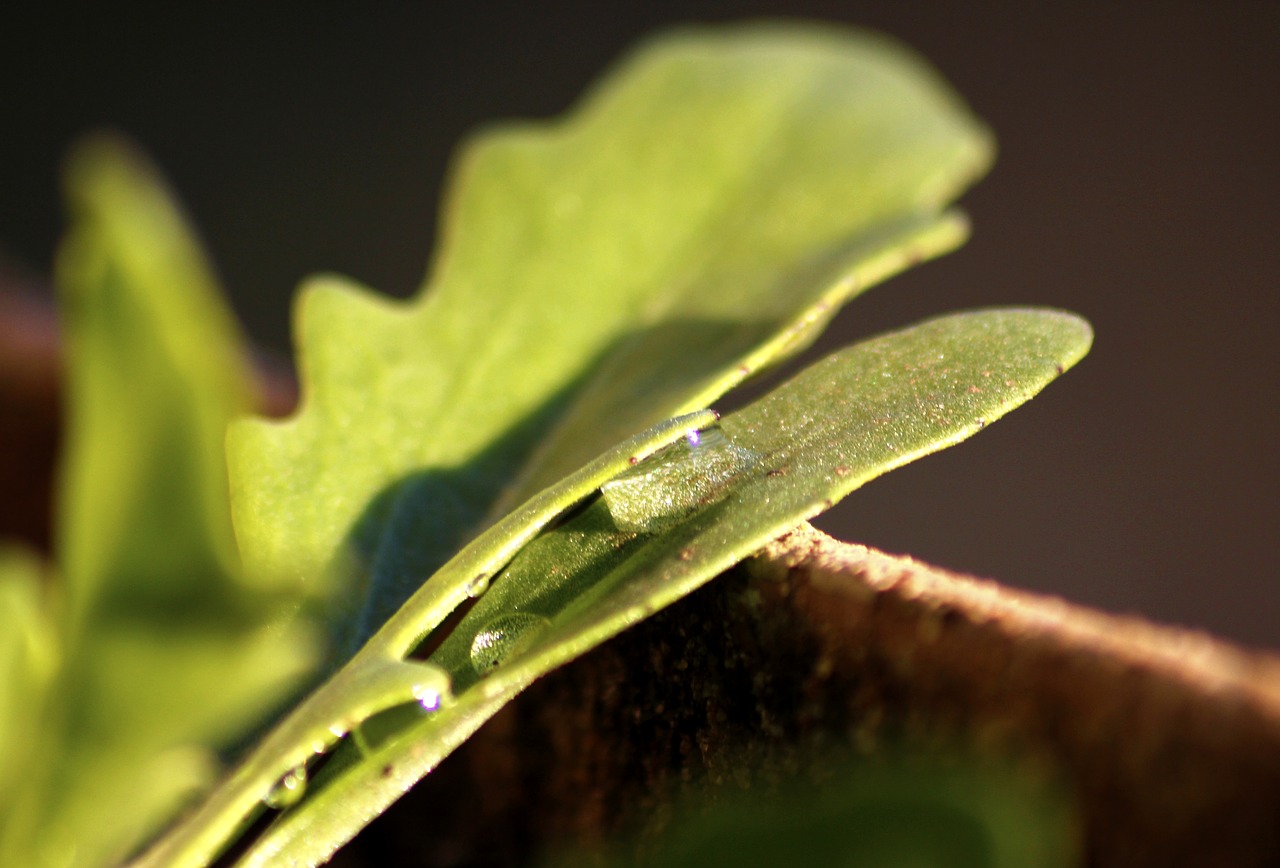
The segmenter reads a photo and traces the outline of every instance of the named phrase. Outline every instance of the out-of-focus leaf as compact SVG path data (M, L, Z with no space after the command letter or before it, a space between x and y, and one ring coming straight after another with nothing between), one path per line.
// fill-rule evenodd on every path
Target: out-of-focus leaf
M667 449L604 485L601 496L577 515L526 546L428 659L450 674L457 700L432 714L389 712L364 731L374 749L362 755L353 750L322 772L306 801L282 817L245 858L244 865L265 866L296 860L306 864L325 857L437 764L496 711L532 681L683 596L771 540L881 473L965 439L1029 398L1087 353L1091 340L1089 325L1071 314L1042 310L994 310L945 317L857 345L814 365L760 401L728 417L696 443Z
M122 857L217 771L215 749L245 734L314 661L315 645L301 622L287 630L274 623L286 602L242 580L231 534L224 451L225 428L232 414L247 410L250 384L242 347L201 256L169 198L146 164L121 141L101 136L84 144L69 163L66 185L72 211L71 228L57 265L66 354L67 426L59 490L57 630L60 662L36 737L29 747L34 759L0 843L0 865L99 865Z
M44 571L35 554L0 543L0 818L8 815L26 777L31 756L30 746L38 730L40 714L46 698L48 682L56 666L56 644L46 605Z
M66 188L73 218L58 261L59 304L69 371L66 386L68 427L59 485L58 555L68 580L68 601L75 622L112 608L139 605L162 609L197 598L219 607L234 593L236 568L226 489L224 438L228 419L249 409L249 378L241 342L202 256L166 195L145 166L118 141L100 137L82 144L67 165Z
M769 868L798 864L884 868L925 865L931 868L1071 868L1080 864L1081 855L1076 820L1065 793L1014 770L966 761L923 758L882 764L837 764L822 783L791 783L779 792L730 794L711 806L691 798L680 802L672 828L660 838L614 849L607 863L617 867L701 868L710 865L730 865L736 868ZM550 863L567 866L584 863L581 854Z
M988 165L988 134L944 84L908 51L880 36L828 27L776 24L681 32L651 42L627 60L562 123L508 125L472 140L455 169L444 213L445 227L428 290L408 305L395 304L328 277L305 287L298 310L303 410L286 423L248 422L233 429L230 454L238 536L251 572L282 586L306 585L321 597L338 590L366 601L354 626L355 640L368 636L477 530L613 444L665 418L700 408L761 367L807 344L845 299L907 266L955 247L965 234L963 219L945 206Z

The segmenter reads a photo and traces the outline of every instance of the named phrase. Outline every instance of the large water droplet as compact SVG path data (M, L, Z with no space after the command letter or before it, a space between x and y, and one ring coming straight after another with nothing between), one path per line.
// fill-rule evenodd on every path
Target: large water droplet
M601 493L614 522L621 530L642 533L655 533L673 525L700 507L715 502L728 494L730 482L759 463L759 455L734 445L718 426L713 426L666 447L602 486Z
M307 780L307 774L305 765L300 765L287 773L273 786L264 799L264 804L273 809L282 810L295 804L305 795Z
M526 647L550 623L548 619L534 613L516 612L500 616L487 623L474 637L470 652L470 659L473 669L479 674L486 674L516 652Z

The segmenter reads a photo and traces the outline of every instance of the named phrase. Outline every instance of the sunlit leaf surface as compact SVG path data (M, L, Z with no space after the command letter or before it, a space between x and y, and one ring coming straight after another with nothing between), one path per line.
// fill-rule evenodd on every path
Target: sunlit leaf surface
M681 597L774 538L881 473L962 440L1025 401L1086 354L1091 341L1089 325L1071 314L1044 310L997 310L949 316L857 345L812 366L762 400L725 418L718 426L660 452L602 486L601 495L570 519L527 545L428 659L451 675L456 700L431 714L389 712L367 729L370 752L350 751L325 770L307 800L282 818L246 857L246 865L271 865L282 859L313 860L327 855L421 777L531 681Z
M913 55L884 38L855 31L799 25L754 25L665 36L634 53L561 122L510 124L475 137L458 158L443 214L445 226L427 288L410 304L393 303L331 277L306 286L297 310L304 407L287 423L248 422L231 432L232 484L238 536L250 571L268 581L346 597L356 609L346 622L348 651L370 634L478 529L619 441L663 419L703 407L756 369L808 343L845 299L902 268L956 246L965 234L963 220L946 205L988 165L989 136L945 85Z

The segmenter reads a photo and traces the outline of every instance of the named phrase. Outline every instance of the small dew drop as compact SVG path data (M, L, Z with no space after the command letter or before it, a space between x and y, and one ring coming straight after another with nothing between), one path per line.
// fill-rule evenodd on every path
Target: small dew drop
M328 747L325 741L317 739L318 740L313 741L311 747L313 754L320 755L325 753Z
M298 802L305 794L307 782L307 774L305 765L300 765L284 775L271 789L264 798L264 803L270 808L277 810L282 810L290 807Z
M482 573L470 580L465 587L465 592L469 598L474 599L478 598L485 593L490 584L490 575Z
M516 612L500 616L487 623L474 637L470 652L470 661L474 670L479 674L486 674L518 651L528 646L536 636L550 624L547 618L532 613Z
M342 739L347 733L347 729L340 724L335 723L329 727L329 732L336 738Z

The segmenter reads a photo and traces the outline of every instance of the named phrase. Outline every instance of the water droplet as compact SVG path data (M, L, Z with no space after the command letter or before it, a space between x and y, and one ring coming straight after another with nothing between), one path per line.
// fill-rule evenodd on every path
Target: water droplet
M469 598L475 599L483 595L490 585L490 576L487 574L480 574L469 581L465 588L465 592Z
M264 799L264 803L269 807L278 810L283 810L297 803L305 793L307 781L307 774L305 765L300 765L287 773L273 786Z
M759 455L734 445L718 426L690 433L686 438L660 450L638 465L603 485L601 492L613 520L622 531L655 533L673 525L698 508L716 501L727 495L730 482L759 463Z
M524 612L516 612L500 616L487 623L475 636L470 651L470 658L473 669L480 674L486 674L516 652L528 646L535 637L550 624L548 619L536 614Z

